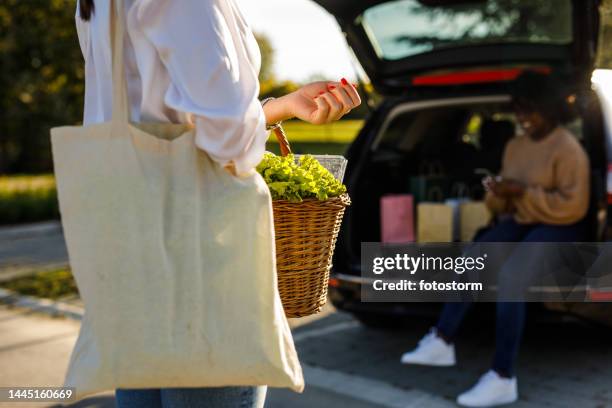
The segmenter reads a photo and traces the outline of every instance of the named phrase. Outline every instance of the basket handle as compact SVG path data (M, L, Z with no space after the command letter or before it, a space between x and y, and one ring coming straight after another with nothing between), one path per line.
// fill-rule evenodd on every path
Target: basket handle
M273 130L274 133L278 141L280 149L281 155L282 156L286 156L289 154L291 154L291 150L289 142L283 129L281 125L279 123Z

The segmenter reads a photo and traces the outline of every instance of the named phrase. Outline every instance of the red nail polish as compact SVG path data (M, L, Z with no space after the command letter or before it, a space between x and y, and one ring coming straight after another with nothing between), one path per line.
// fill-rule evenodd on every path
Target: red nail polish
M348 85L348 81L344 78L341 78L341 81L342 85Z
M332 90L336 88L335 86L331 85L330 86L329 84L328 89Z
M326 93L324 91L320 91L319 94L320 95L322 95Z

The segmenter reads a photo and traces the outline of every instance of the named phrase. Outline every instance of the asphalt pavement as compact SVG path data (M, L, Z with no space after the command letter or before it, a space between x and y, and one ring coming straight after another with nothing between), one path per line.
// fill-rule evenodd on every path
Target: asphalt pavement
M425 319L418 319L394 330L376 330L363 326L348 314L339 312L328 306L323 313L303 319L291 319L290 323L308 386L303 394L277 389L269 389L266 407L316 408L339 407L364 408L440 408L453 406L456 395L472 385L479 375L488 369L494 350L493 321L477 317L469 318L461 331L457 342L458 366L448 368L437 368L399 365L399 358L402 353L415 345L433 322ZM527 326L517 366L520 400L514 407L612 408L612 332L608 330L576 321L561 323L531 323ZM54 318L19 307L0 306L0 386L49 386L61 384L70 353L79 329L78 315L83 311L77 300L66 307L68 318ZM61 229L44 224L40 229L10 231L0 228L0 279L10 273L67 262ZM114 407L112 392L81 401L75 407ZM50 407L49 403L36 405L20 403L15 407L41 406ZM43 306L47 312L55 306L46 302ZM32 306L32 302L24 301L18 304ZM0 408L11 405L0 403Z
M46 270L52 270L68 266L68 256L60 221L45 222L8 227L9 226L0 227L0 282L36 272Z

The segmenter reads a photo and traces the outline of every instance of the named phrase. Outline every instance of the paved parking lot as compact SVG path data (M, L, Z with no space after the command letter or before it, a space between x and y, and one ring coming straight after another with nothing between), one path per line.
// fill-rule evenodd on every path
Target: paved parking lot
M377 330L364 327L348 315L328 309L327 314L294 328L294 336L307 381L307 391L301 395L286 390L270 389L266 408L294 407L298 408L346 406L356 408L395 408L418 407L435 408L452 407L455 396L471 384L486 369L493 351L493 337L490 329L478 326L483 321L474 319L466 325L458 343L459 365L453 368L436 368L402 366L397 362L401 353L415 344L423 331L427 329L429 322L422 322L397 330ZM530 325L527 329L518 371L521 400L515 407L590 407L595 408L612 407L612 337L607 330L575 323L564 324ZM57 385L61 383L70 350L78 332L79 321L54 318L0 305L0 384L30 386ZM112 393L81 402L75 407L113 407ZM23 408L29 404L16 404Z
M398 361L401 354L416 343L432 322L417 322L400 330L376 330L357 325L349 326L350 316L336 313L320 320L310 326L308 330L344 325L342 329L298 342L298 348L302 362L307 364L381 381L403 390L418 390L452 403L456 395L471 385L488 367L494 351L494 334L489 321L473 318L466 323L457 342L458 366L449 368L436 368L400 365ZM539 324L532 322L526 329L524 342L518 362L518 377L521 400L515 407L612 407L612 336L609 330L576 322Z
M285 390L270 390L266 406L270 408L301 407L403 408L410 407L440 408L454 406L454 397L468 387L487 369L493 353L494 341L493 322L482 315L472 315L463 328L457 343L458 367L434 368L399 365L400 354L415 345L433 322L419 318L393 330L378 330L364 327L351 316L327 307L324 313L304 319L292 319L291 326L306 376L307 390L301 395ZM612 330L577 322L547 323L531 321L527 328L518 364L519 390L522 398L515 407L612 408ZM61 382L67 360L79 326L78 320L56 319L0 305L0 385L53 385ZM0 243L0 276L9 269L19 268L19 259L26 260L26 266L65 261L65 249L61 232L48 231L37 236L11 238L5 234ZM107 407L115 405L111 393L82 402L79 407ZM23 408L28 404L17 404Z

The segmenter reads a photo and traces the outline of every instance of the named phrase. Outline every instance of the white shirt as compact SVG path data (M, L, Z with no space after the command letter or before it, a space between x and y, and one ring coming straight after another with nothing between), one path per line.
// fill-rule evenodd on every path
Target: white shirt
M260 51L250 28L233 0L124 0L127 25L125 44L125 55L128 92L132 122L166 122L195 124L196 130L195 144L222 166L233 160L238 174L246 172L258 164L264 153L267 136L264 114L258 98L259 90L258 75L261 63ZM76 22L79 40L85 61L85 92L84 125L110 121L112 112L111 57L109 23L111 0L96 0L94 13L90 21L80 19L77 1Z

